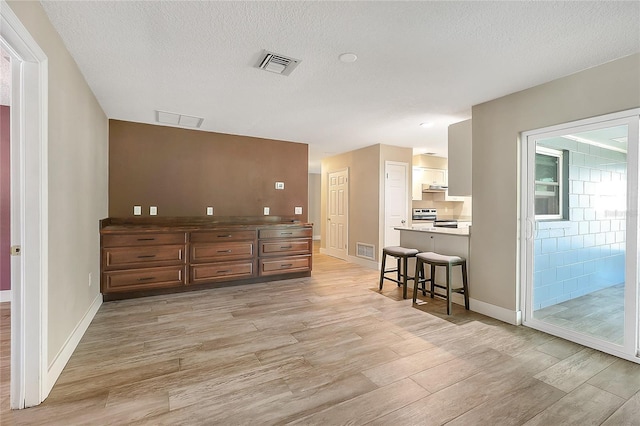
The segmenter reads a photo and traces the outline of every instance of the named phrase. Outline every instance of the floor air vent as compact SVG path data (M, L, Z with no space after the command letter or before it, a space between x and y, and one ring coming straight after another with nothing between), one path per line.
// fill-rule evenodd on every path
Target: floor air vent
M266 71L288 76L302 60L300 60L291 58L265 50L260 57L260 59L257 64L257 67Z
M362 243L358 242L356 245L357 253L357 257L366 258L366 259L375 260L375 247L372 245Z

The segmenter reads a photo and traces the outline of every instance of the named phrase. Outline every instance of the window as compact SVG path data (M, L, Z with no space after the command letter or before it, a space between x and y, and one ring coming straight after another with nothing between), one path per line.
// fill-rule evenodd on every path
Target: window
M564 158L565 155L563 151L537 146L535 158L535 216L537 220L560 219L564 219L564 206L567 183L565 179L564 166L565 163Z

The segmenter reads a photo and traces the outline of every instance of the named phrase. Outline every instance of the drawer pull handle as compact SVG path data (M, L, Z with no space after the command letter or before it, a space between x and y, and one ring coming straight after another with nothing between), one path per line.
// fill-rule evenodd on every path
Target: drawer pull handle
M155 255L142 255L138 256L138 258L153 258L157 256Z
M232 250L230 249L226 250L220 250L216 251L219 253L232 253Z
M230 238L233 236L230 234L226 234L228 235L219 235L216 237L221 238Z
M281 249L290 249L293 247L290 245L288 246L280 246Z
M142 278L138 278L137 281L144 281L153 280L156 278L154 277L144 277Z
M220 271L217 271L218 274L228 273L231 271L229 270L224 270Z
M291 263L287 263L289 264L281 264L280 268L281 267L282 268L286 268L291 267L294 265Z
M294 233L290 232L281 232L280 235L291 235Z
M152 241L156 239L154 238L139 238L136 240L141 241Z

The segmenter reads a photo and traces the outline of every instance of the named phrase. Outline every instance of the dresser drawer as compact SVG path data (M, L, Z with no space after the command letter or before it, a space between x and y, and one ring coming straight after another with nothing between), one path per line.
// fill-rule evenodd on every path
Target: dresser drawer
M106 270L142 267L147 267L177 264L185 264L185 245L163 245L161 246L134 247L103 248L103 258L104 266Z
M259 248L259 255L262 256L285 255L306 254L310 253L312 240L310 239L300 239L296 240L289 240L267 241L260 241Z
M190 259L192 263L200 263L216 261L222 261L239 259L252 258L254 251L254 246L253 242L239 242L235 243L221 243L217 244L195 243L191 243L191 257Z
M295 238L312 237L312 228L306 227L295 228L294 226L290 228L262 229L259 230L259 238L263 239L280 238Z
M115 234L104 235L102 238L103 247L139 246L156 245L183 244L186 242L186 232L181 232L179 233L164 233L130 234L123 235Z
M255 240L256 236L256 230L220 230L218 231L204 231L200 232L196 231L192 232L190 238L191 243L198 243L202 242L207 243L212 243L234 241L238 241Z
M105 292L131 291L165 287L172 287L185 284L185 266L171 266L169 267L149 268L107 272L104 275L104 286Z
M296 272L309 271L311 268L311 255L305 255L303 256L293 256L274 259L264 259L260 260L260 275L272 275Z
M231 262L221 262L212 264L192 265L190 271L190 282L195 283L215 281L221 281L246 278L251 278L254 274L254 262L250 260L249 261Z

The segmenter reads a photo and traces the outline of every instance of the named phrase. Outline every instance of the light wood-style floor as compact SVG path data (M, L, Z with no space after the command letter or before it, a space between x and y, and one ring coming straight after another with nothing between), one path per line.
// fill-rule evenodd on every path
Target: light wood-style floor
M103 304L47 400L38 407L8 413L2 405L1 424L33 425L122 424L147 425L261 425L265 424L474 425L638 425L640 421L640 366L524 327L511 326L457 307L448 319L443 301L427 302L414 308L409 300L402 300L400 291L392 282L379 294L376 272L316 253L312 278L224 288Z
M613 286L598 290L580 297L541 309L534 312L534 317L551 324L582 333L617 344L623 344L624 338L624 296L625 288L624 284Z

